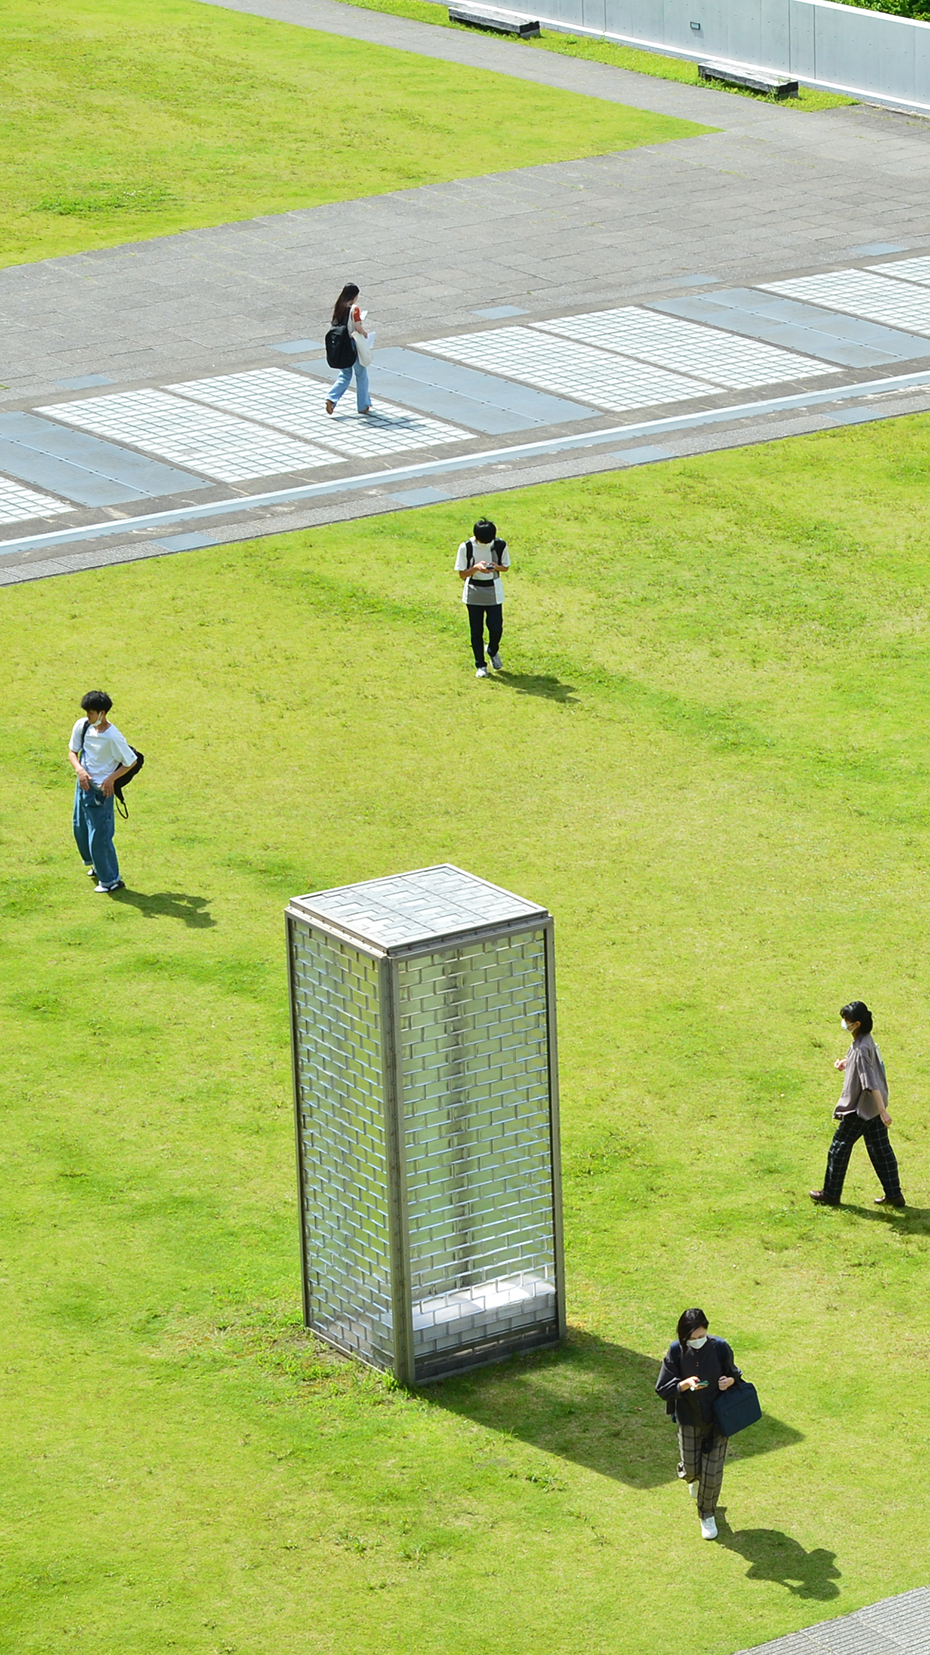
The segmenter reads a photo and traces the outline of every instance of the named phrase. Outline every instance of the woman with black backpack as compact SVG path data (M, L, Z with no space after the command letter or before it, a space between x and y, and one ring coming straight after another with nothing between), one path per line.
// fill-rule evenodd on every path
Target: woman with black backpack
M348 389L354 372L355 377L358 413L371 414L371 409L367 366L360 359L360 354L354 335L367 340L368 336L358 304L359 289L356 284L350 283L344 286L334 306L331 328L325 339L328 365L341 370L326 399L326 413L332 415L339 400Z
M706 1314L699 1307L685 1310L677 1322L677 1340L671 1344L662 1362L655 1390L677 1423L680 1458L677 1475L688 1482L690 1495L696 1500L702 1535L705 1539L717 1538L715 1512L720 1493L729 1438L717 1426L713 1404L715 1398L735 1384L741 1376L734 1363L732 1348L723 1339L709 1337Z

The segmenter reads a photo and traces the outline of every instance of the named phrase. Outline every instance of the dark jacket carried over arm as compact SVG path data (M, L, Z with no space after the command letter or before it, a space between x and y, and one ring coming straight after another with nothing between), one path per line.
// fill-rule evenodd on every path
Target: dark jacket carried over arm
M675 1418L677 1423L693 1426L713 1423L713 1401L719 1393L718 1381L721 1376L741 1378L740 1370L735 1366L732 1349L725 1340L709 1336L701 1351L684 1348L675 1340L663 1359L655 1389L666 1404L667 1413ZM692 1376L707 1381L707 1389L696 1392L680 1392L678 1386L681 1379Z

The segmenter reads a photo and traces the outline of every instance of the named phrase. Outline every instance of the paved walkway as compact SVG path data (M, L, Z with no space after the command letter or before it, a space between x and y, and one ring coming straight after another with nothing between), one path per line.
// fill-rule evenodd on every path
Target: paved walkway
M822 1623L743 1652L739 1655L927 1655L930 1650L930 1588L922 1587L872 1605L853 1614Z
M585 160L519 170L279 215L0 271L0 374L6 403L58 386L66 378L100 375L119 381L206 369L280 338L317 337L332 293L337 292L349 268L376 305L381 344L471 323L473 310L509 302L542 310L594 308L641 296L695 273L742 283L841 262L857 247L879 243L930 245L930 123L861 106L809 115L714 91L668 82L481 36L437 28L324 0L254 0L244 9L712 124L723 128L715 134Z
M930 124L863 105L813 115L322 0L236 0L232 7L715 125L711 134L580 161L525 169L264 218L0 271L0 475L0 519L21 522L24 486L48 490L45 519L0 545L0 582L144 554L143 541L172 549L632 463L929 406L930 331L921 319L920 275L910 279L908 310L889 325L860 297L818 297L806 313L797 293L775 329L757 318L758 286L930 250ZM363 285L378 327L376 400L393 399L395 430L363 438L342 418L327 429L294 381L325 374L318 347L331 297L350 274ZM694 355L696 377L678 373L668 324L657 355L642 331L662 316L743 334L769 343L809 357L775 396L772 372L726 374ZM573 313L636 306L637 338L616 340L612 371L592 389L568 340ZM266 493L244 475L242 416L264 423ZM874 329L858 353L844 354L817 304L849 312L844 326ZM522 331L478 338L508 323L507 311ZM536 331L554 327L563 340L558 348ZM185 414L177 395L209 405ZM404 453L404 420L417 452ZM279 479L305 472L290 489Z

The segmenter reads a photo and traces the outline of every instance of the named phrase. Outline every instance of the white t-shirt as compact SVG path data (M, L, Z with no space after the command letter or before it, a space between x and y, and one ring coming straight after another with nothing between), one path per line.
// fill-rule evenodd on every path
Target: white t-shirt
M93 784L98 787L122 765L132 765L135 761L135 753L117 727L110 723L102 735L89 723L83 744L84 750L83 764L89 775ZM81 736L85 721L83 716L75 724L69 744L72 752L81 753Z
M468 559L467 542L460 543L454 566L456 571L462 572L480 562L496 562L503 568L510 568L510 558L505 542L501 543L497 552L492 552L492 543L482 543L472 537L473 556L470 566ZM474 578L478 581L494 580L494 592L492 596L488 587L479 586L476 590L472 590L470 581L463 581L463 602L502 604L504 597L503 585L500 576L475 571Z

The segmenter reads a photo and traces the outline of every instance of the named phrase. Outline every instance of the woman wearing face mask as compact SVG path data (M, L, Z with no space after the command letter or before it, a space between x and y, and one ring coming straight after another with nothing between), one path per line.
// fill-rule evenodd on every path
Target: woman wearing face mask
M680 1460L677 1475L688 1482L690 1496L696 1500L703 1539L717 1538L715 1511L720 1494L728 1440L717 1428L713 1412L713 1398L733 1385L741 1373L734 1363L733 1352L725 1340L708 1336L708 1319L699 1307L683 1311L677 1326L678 1339L671 1344L663 1360L655 1392L666 1402L667 1411L677 1423Z

